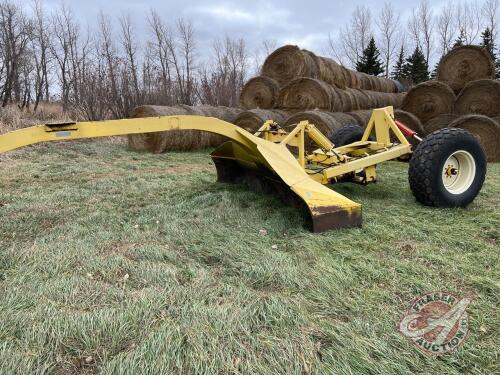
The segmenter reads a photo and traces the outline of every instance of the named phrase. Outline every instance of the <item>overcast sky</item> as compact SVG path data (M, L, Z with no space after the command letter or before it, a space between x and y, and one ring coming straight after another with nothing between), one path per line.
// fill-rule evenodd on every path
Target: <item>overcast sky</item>
M125 0L66 0L65 3L73 9L77 18L93 26L101 10L107 15L115 18L122 14L131 14L135 22L138 36L143 40L147 32L145 17L150 8L156 9L163 19L170 23L179 18L190 19L194 24L199 48L203 55L212 44L212 39L222 37L227 34L233 37L243 37L252 50L265 39L276 40L278 45L292 43L319 53L324 52L327 44L329 32L334 35L348 20L356 5L365 5L371 8L373 19L385 1L370 0L330 1L306 0L264 0L242 1L204 0L145 0L141 1ZM418 1L414 0L398 0L392 2L405 20ZM431 5L437 12L443 4L450 0L431 0ZM45 0L44 3L51 9L60 6L61 0Z

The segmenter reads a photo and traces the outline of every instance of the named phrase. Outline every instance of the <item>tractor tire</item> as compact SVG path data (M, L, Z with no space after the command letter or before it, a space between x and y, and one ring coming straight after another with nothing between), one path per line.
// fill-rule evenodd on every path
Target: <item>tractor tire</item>
M419 144L413 153L409 168L409 183L412 191L417 200L424 205L438 207L465 207L473 201L480 191L485 179L487 164L485 153L481 145L472 134L461 128L443 128L432 133Z
M330 136L330 140L334 145L335 147L339 147L347 145L361 140L365 130L358 125L353 124L351 125L346 125L337 130Z

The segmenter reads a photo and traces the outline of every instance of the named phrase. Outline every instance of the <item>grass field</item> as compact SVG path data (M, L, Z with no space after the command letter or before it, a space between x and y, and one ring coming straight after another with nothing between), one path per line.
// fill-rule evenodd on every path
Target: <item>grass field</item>
M367 187L345 184L335 189L364 205L364 228L313 234L308 231L304 213L283 205L273 197L250 192L245 187L219 184L207 153L171 153L160 156L129 151L122 145L90 142L42 145L0 158L0 374L62 373L145 374L424 374L499 373L499 333L500 165L491 165L482 195L467 209L443 210L423 207L416 203L407 185L406 164L393 162L379 167L380 183ZM425 356L397 332L396 325L412 299L438 289L475 299L469 308L470 334L464 346L454 354L436 358Z

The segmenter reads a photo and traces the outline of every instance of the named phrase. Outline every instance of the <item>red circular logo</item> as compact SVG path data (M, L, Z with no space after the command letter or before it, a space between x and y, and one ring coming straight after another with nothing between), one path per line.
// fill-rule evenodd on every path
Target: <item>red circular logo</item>
M427 353L434 355L442 355L458 349L462 345L468 334L468 319L467 308L472 301L468 298L460 299L449 293L443 292L433 292L416 299L401 320L399 324L399 331L406 337L413 341L418 348Z

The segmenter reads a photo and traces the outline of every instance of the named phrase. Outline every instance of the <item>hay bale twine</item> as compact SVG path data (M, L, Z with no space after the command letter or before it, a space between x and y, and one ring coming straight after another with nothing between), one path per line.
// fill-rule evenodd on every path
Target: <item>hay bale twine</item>
M455 127L465 129L469 131L477 138L484 148L488 162L500 162L500 149L499 145L500 137L500 125L495 121L487 116L479 115L467 115L460 117L451 123L449 127Z
M467 45L454 48L443 57L439 64L437 74L437 79L449 85L455 93L459 93L465 86L469 82L481 79L494 79L495 75L495 67L490 55L483 47Z
M329 136L336 130L340 129L342 125L332 116L330 112L314 110L315 111L309 111L299 112L292 115L287 118L284 124L286 126L290 126L295 125L302 121L308 121L316 126L324 135Z
M246 130L251 133L255 133L267 120L272 120L281 125L284 123L287 116L286 112L278 110L268 110L254 109L252 110L244 111L239 114L234 121L234 124Z
M491 117L495 117L500 116L500 82L498 81L485 79L470 82L464 87L458 96L455 103L455 111L459 114L479 114Z
M460 116L456 114L442 114L430 120L423 124L424 130L424 135L426 135L430 134L435 131L446 127L450 127L450 124L454 121Z
M372 110L357 110L359 111L355 111L347 113L347 114L356 120L357 124L362 127L365 128L367 126L372 114Z
M146 150L155 153L160 153L164 152L168 149L175 150L187 150L192 147L193 141L191 131L185 131L171 130L173 131L138 134L134 134L128 135L128 143L129 147L135 150ZM164 116L186 115L187 111L183 108L175 107L143 105L135 108L130 115L131 118L138 118Z
M269 77L277 81L280 86L282 86L299 77L305 77L318 78L318 68L314 59L308 51L301 50L299 47L291 45L286 45L276 50L267 57L262 68L262 75Z
M290 111L300 111L316 109L331 111L334 107L337 110L342 110L342 103L341 99L333 87L322 81L310 78L300 78L292 81L283 87L280 91L278 98L278 108Z
M279 86L278 82L271 78L263 76L259 76L249 80L244 86L240 95L240 106L246 109L252 109L256 108L265 109L271 109L275 107L277 98L279 91Z
M453 113L454 105L456 98L454 92L447 84L436 81L427 81L419 84L413 87L405 96L402 105L402 109L406 111L414 114L424 123L433 118L445 113Z

